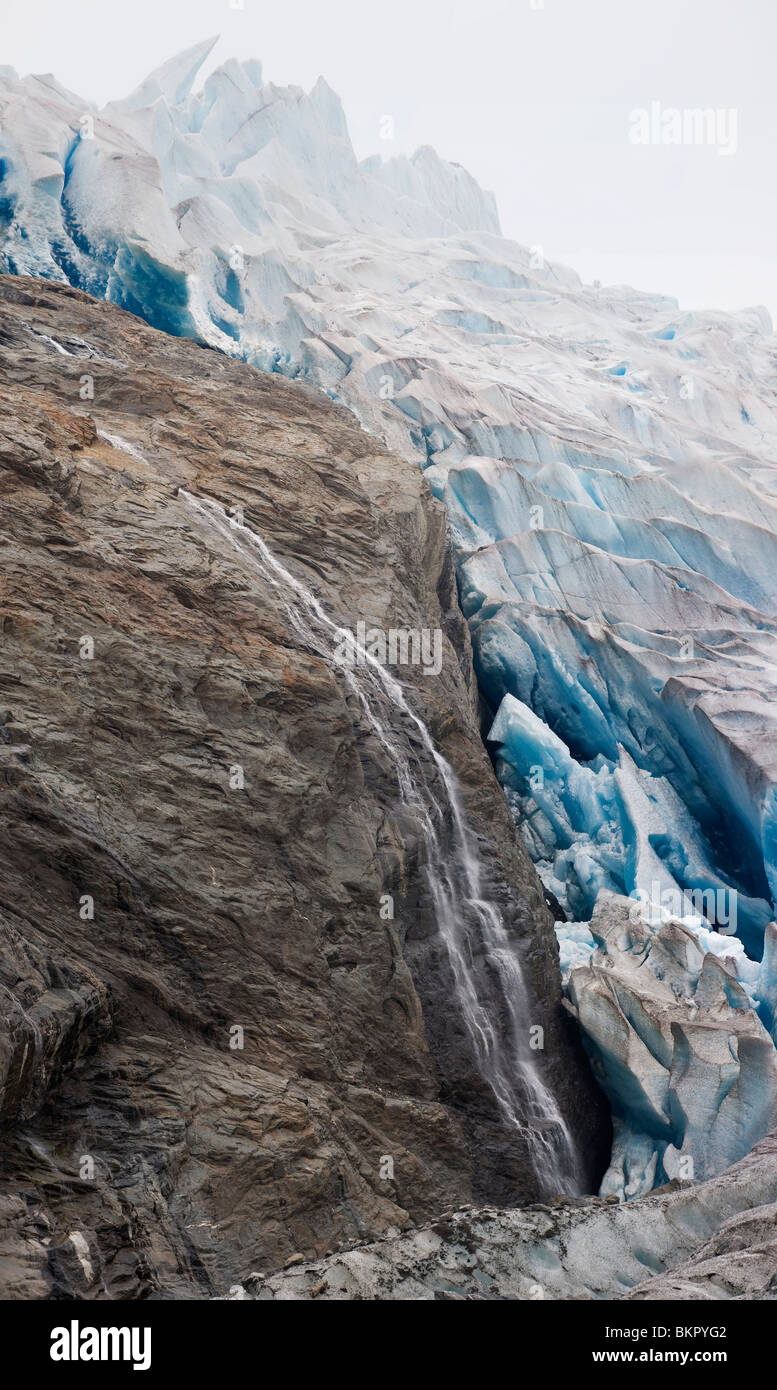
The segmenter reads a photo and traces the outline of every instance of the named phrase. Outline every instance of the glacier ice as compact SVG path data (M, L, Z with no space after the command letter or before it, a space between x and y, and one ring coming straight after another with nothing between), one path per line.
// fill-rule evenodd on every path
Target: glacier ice
M189 335L262 368L304 378L351 408L366 427L418 462L447 512L495 764L541 875L569 921L558 928L570 982L599 951L586 924L608 894L624 895L679 925L732 970L767 1037L773 1032L777 974L771 928L777 885L777 408L774 339L766 310L691 313L666 296L583 284L575 273L501 236L494 200L461 168L424 147L410 157L356 159L339 99L321 78L310 92L265 81L259 63L228 60L195 87L212 39L161 66L133 93L98 110L48 76L24 77L0 68L0 266L8 271L63 280L112 301L170 332ZM655 1174L668 1173L681 1134L672 1130L661 1153L627 1117L620 1118L620 1145L643 1186L655 1152ZM696 1041L690 1041L683 1074L698 1075ZM726 934L735 903L738 938ZM725 1093L750 1096L745 1080Z
M700 928L759 942L771 917L771 903L748 897L717 872L710 845L668 779L638 767L624 746L617 746L613 760L600 753L591 763L575 760L564 741L548 727L527 704L506 693L487 736L498 748L497 771L544 883L573 920L590 918L600 890L629 894L639 903L698 920ZM742 940L734 940L724 949L744 954Z
M568 968L569 1006L579 1021L598 1076L613 1105L614 1139L612 1158L600 1192L628 1200L672 1178L699 1180L716 1175L748 1152L773 1127L777 1116L777 1055L773 1038L736 973L736 960L708 948L689 925L669 918L652 922L634 911L634 901L604 892L598 900L590 929L595 948ZM772 924L768 931L773 948L777 931Z

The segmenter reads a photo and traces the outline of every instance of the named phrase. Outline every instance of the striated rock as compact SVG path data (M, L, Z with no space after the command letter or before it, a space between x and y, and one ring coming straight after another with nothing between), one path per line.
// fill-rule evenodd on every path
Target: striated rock
M26 940L9 922L0 916L0 1087L0 1112L5 1120L20 1121L34 1114L49 1088L56 1086L64 1074L111 1032L111 1018L106 987L87 968L71 963L65 954L50 955L29 935Z
M777 1298L777 1135L772 1134L725 1174L700 1185L675 1181L627 1205L592 1198L509 1211L492 1207L449 1211L443 1220L299 1268L270 1275L247 1275L229 1296L262 1300L416 1300L665 1299Z
M399 794L397 768L406 766L439 807L435 833L443 863L459 845L436 762L412 718L376 695L381 734L345 673L292 622L288 587L249 559L249 542L208 521L189 499L211 499L210 518L241 507L247 534L260 536L338 624L441 630L440 674L407 665L400 673L407 699L455 771L484 896L498 915L526 988L526 1023L545 1030L534 1070L576 1151L578 1187L598 1184L610 1140L605 1107L562 1003L553 922L480 740L469 640L456 597L443 513L414 465L395 457L322 394L154 331L119 309L61 285L0 277L0 447L6 535L0 679L0 953L3 1152L0 1162L0 1284L6 1297L205 1297L221 1291L238 1269L265 1270L404 1228L460 1202L533 1200L550 1185L532 1146L543 1130L518 1078L515 1125L496 1101L468 1027L430 887L429 841L422 804ZM472 901L466 965L497 1036L507 1027L498 981L503 966L477 934L483 911Z

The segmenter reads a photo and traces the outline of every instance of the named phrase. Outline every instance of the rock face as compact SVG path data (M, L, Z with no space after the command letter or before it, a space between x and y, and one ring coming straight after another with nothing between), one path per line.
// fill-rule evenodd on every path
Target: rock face
M676 1299L777 1298L777 1136L772 1134L723 1176L698 1185L675 1181L636 1202L618 1205L601 1199L507 1211L492 1207L448 1212L425 1227L314 1263L299 1265L269 1277L259 1273L248 1274L230 1296L263 1300L350 1299L401 1300Z
M597 1184L610 1146L606 1109L562 1004L552 920L480 740L469 640L457 603L443 512L414 465L392 455L322 394L154 331L122 311L62 285L0 277L0 437L5 537L0 726L0 940L2 1125L0 1280L6 1297L208 1296L229 1286L237 1270L268 1269L425 1220L445 1206L475 1200L511 1204L534 1199L553 1184L536 1160L537 1094L551 1098L548 1128L571 1135L579 1187ZM463 962L496 1037L508 1027L499 983L505 963L477 933L487 907L497 915L526 987L527 1023L545 1030L532 1085L516 1085L517 1125L497 1103L465 1015L431 875L426 803L444 866L460 844L436 761L413 719L383 695L367 708L361 688L300 625L293 593L249 538L259 535L336 623L442 632L440 672L407 665L399 673L407 701L454 770L480 880ZM424 793L419 802L397 783L398 768L407 768Z

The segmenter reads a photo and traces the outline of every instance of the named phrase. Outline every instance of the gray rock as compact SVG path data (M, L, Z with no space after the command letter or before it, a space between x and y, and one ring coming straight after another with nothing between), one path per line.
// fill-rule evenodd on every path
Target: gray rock
M530 1162L525 1135L507 1125L481 1072L457 1000L426 882L424 829L399 798L395 765L341 674L291 628L281 595L203 531L180 491L243 507L246 519L339 622L443 630L443 665L437 678L410 667L401 672L409 700L454 768L482 864L484 890L500 908L546 1042L536 1062L577 1143L582 1186L598 1183L609 1151L609 1117L562 1001L552 920L481 743L468 632L458 607L443 512L415 466L393 455L322 394L150 329L123 311L60 285L0 276L0 447L6 535L0 710L0 979L6 990L0 1033L5 1138L0 1165L2 1288L7 1297L206 1297L222 1289L237 1269L274 1269L298 1251L307 1258L413 1224L466 1201L522 1202L545 1186ZM407 720L386 709L395 743L433 788L436 770ZM49 339L90 344L90 358L58 352ZM485 991L493 967L482 951L471 962ZM394 919L380 917L382 895L394 896ZM244 788L230 788L230 768L243 766ZM451 827L444 816L440 833L449 854Z

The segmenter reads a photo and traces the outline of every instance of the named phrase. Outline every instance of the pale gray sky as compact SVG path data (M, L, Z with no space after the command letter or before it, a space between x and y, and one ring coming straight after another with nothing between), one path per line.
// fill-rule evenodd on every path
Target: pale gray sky
M236 9L226 0L134 0L126 5L97 0L0 0L0 60L22 72L51 72L80 95L100 103L130 90L156 65L182 48L218 32L222 37L209 67L229 56L261 58L268 79L310 87L321 73L342 98L358 154L409 152L425 142L464 165L496 193L504 232L574 265L585 276L675 294L685 307L736 307L765 302L777 320L777 84L774 77L777 25L776 0L473 0L246 0ZM633 144L629 139L631 113L655 103L666 121L672 109L712 108L720 112L728 138L735 118L736 153L722 156L715 144ZM395 141L380 139L380 117L394 116Z

